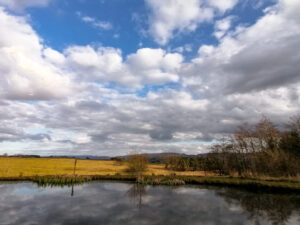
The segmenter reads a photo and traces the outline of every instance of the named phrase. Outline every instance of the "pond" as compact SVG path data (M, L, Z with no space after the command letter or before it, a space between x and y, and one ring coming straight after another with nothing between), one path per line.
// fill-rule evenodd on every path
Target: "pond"
M232 225L249 224L282 224L293 225L300 224L300 195L284 194L254 193L237 189L201 186L181 186L177 187L159 186L142 186L131 183L113 182L103 181L87 183L80 186L68 187L39 187L35 184L30 182L20 183L0 183L0 224L103 224L108 225L115 224L121 225L132 224L141 225L146 224L165 225L169 224L196 225L228 224Z

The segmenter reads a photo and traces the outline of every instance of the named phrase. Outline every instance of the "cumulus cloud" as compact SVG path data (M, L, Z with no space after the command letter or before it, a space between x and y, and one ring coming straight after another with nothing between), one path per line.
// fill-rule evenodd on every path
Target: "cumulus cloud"
M44 51L53 61L56 56L56 60L62 60L57 57L59 54L52 50L45 48L40 38L23 17L11 16L0 7L0 33L5 34L0 36L0 75L0 97L9 99L32 100L44 100L54 98L59 98L67 95L70 93L72 84L69 78L58 68L52 65L53 64L43 57Z
M89 80L104 80L117 81L125 84L127 80L132 80L134 83L134 77L127 73L126 72L123 64L123 60L121 55L121 51L118 49L103 47L95 48L91 46L71 46L64 51L67 61L68 66L72 68L80 79ZM122 73L123 70L125 73Z
M65 62L65 56L61 53L51 48L47 48L47 47L43 49L43 55L45 58L45 59L54 64L63 65Z
M118 49L107 47L79 46L71 46L65 49L62 53L44 45L42 40L27 22L24 17L13 16L8 14L5 10L1 9L0 14L0 31L6 35L0 37L0 52L1 56L0 63L1 66L0 71L2 75L0 78L0 97L13 100L47 100L67 97L74 91L75 83L78 87L80 82L89 82L100 81L108 83L113 82L126 87L135 88L140 88L145 84L162 84L170 82L179 82L179 77L178 72L183 59L181 55L177 53L168 53L161 49L152 49L148 48L140 49L135 53L130 55L123 59L121 51Z
M74 69L76 73L80 78L84 78L86 80L94 80L113 81L125 86L132 87L139 87L144 84L161 84L169 82L177 82L179 79L178 72L183 58L180 54L174 53L167 53L161 49L151 49L149 48L139 49L136 53L128 55L124 61L119 49L103 47L95 48L91 46L73 46L65 50L65 53L68 65Z
M216 31L224 31L216 46L206 45L200 46L197 57L190 61L185 61L180 53L170 53L162 49L143 48L123 57L120 49L88 45L84 46L69 46L62 53L47 47L23 18L9 15L4 10L0 11L0 33L5 32L10 35L0 36L1 66L0 88L1 92L0 105L0 148L2 153L55 154L80 154L113 155L125 154L133 151L148 152L160 152L167 151L191 153L200 153L208 150L207 144L224 136L232 134L241 122L255 123L262 115L266 115L278 125L285 124L288 116L299 113L300 85L299 75L300 45L299 0L280 0L277 4L265 10L264 15L252 25L229 28L230 24L221 20L215 24ZM141 97L137 91L123 92L119 89L109 88L108 82L113 82L127 87L142 88L146 85L159 85L171 82L178 82L176 89L166 86L148 91ZM69 94L60 93L76 82L79 88ZM49 99L49 101L24 102L15 100ZM67 96L57 101L57 96ZM14 150L7 144L14 143Z
M209 150L206 143L232 133L242 120L253 124L263 115L267 115L278 124L286 122L286 115L294 115L299 109L298 100L291 97L291 89L286 87L252 93L234 94L223 96L216 96L211 99L195 99L192 94L185 91L165 90L158 92L149 92L145 98L140 98L133 94L121 94L112 89L105 88L98 84L93 84L86 88L84 92L76 94L71 99L50 104L46 102L40 102L33 105L24 103L7 102L7 104L0 107L0 118L6 118L6 133L14 133L12 137L2 135L2 140L20 142L26 137L27 143L31 143L25 152L40 154L83 154L110 155L126 154L133 151L150 152L173 151L191 153L200 153ZM29 127L42 125L50 131L39 135L40 141L35 141L30 133L22 131L23 127ZM300 89L295 84L293 92L296 96L300 96ZM3 141L2 150L6 149ZM45 138L45 134L49 134L49 138ZM13 113L7 115L7 110ZM23 146L19 151L24 151ZM14 124L18 125L17 129Z
M300 10L300 5L298 1L291 1L281 0L278 4L266 10L266 14L253 25L248 27L239 27L225 35L218 46L202 46L199 50L200 56L193 60L194 64L188 66L183 70L186 75L189 74L192 76L184 81L186 85L192 84L200 92L213 95L217 94L245 93L293 84L299 82L299 74L300 68L298 63L300 59L299 51L300 41L300 24L297 11Z
M213 19L213 13L212 9L204 7L202 1L198 0L191 0L187 1L173 0L162 1L156 0L146 0L147 5L149 6L152 13L150 17L150 32L153 36L156 42L164 46L173 36L176 30L180 32L187 31L194 31L197 27L199 23Z
M8 7L9 9L19 11L29 7L43 7L47 6L50 2L52 0L0 0L0 5L2 5Z
M133 74L137 74L138 76L143 77L144 83L155 84L161 84L169 82L176 82L179 80L178 71L181 65L183 58L181 54L175 53L167 53L161 49L156 49L144 48L139 50L134 54L132 54L127 57L127 64L130 70Z
M214 18L215 14L221 14L228 10L233 8L239 0L225 0L227 1L219 0L190 0L186 1L176 0L167 0L163 1L157 0L146 0L146 4L149 6L151 13L149 17L149 21L150 25L149 30L150 34L153 36L155 41L161 45L164 45L178 33L188 32L195 31L201 23L210 21Z

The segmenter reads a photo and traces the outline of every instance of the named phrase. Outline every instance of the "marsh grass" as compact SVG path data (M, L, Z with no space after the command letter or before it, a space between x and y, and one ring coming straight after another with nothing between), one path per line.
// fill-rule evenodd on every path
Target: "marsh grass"
M242 187L253 190L269 190L300 192L300 185L299 178L290 179L285 177L279 178L264 177L248 178L221 176L217 176L214 174L208 174L205 177L203 171L190 171L176 172L164 169L164 164L149 164L146 172L139 178L135 175L126 172L127 164L125 163L119 164L114 161L96 160L78 160L76 167L76 174L74 174L74 159L48 158L20 158L0 157L0 181L31 181L35 182L39 185L57 186L66 185L70 186L94 180L113 180L135 182L151 185L172 185L195 184L213 185Z
M38 186L65 186L65 185L69 186L78 185L83 183L88 182L92 180L92 178L88 176L64 175L60 175L62 176L36 176L30 179L34 182L38 184Z
M185 183L185 181L179 177L171 175L172 176L165 176L161 175L157 176L154 175L150 176L144 176L137 179L137 183L145 185L171 185L169 186L184 185Z
M161 176L145 176L137 180L138 183L146 185L169 185L173 186L187 184L194 184L209 185L220 186L237 187L246 189L252 191L263 191L269 192L267 191L278 192L295 192L300 193L300 184L299 182L283 180L282 181L276 180L266 180L252 179L232 177L207 177L185 176L179 176L175 175L167 176L159 175Z
M272 180L250 179L246 178L228 177L201 177L181 176L183 177L179 177L184 180L187 184L198 184L213 185L220 186L239 187L247 189L253 191L270 191L275 192L273 191L280 192L296 192L300 193L300 182L291 181L285 180L280 181L278 180Z

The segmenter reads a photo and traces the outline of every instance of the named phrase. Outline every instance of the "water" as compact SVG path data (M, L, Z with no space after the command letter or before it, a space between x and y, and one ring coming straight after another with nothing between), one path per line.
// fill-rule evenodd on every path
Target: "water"
M109 182L97 182L87 183L81 186L67 187L43 188L29 182L27 183L0 183L0 224L98 224L116 224L120 225L133 224L139 225L148 224L163 224L201 225L226 224L231 225L254 224L289 224L296 225L300 224L300 196L288 194L283 195L275 194L257 194L236 189L196 186L169 187L165 186L139 186L131 183Z

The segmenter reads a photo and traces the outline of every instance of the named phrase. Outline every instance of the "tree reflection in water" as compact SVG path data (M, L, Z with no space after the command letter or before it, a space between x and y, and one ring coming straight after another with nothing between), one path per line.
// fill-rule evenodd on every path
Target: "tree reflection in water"
M256 225L260 225L263 218L267 218L273 225L283 225L287 224L289 219L293 213L300 213L300 196L296 194L295 195L289 194L284 195L280 194L260 193L248 192L236 189L231 189L227 188L225 189L217 190L216 193L220 196L224 198L226 202L230 205L239 205L246 211L250 213L250 220L253 220Z
M71 197L75 196L74 195L74 185L72 185L71 190Z
M142 198L147 194L146 191L145 185L137 184L133 184L127 192L127 193L129 197L136 206L140 209L142 205Z
M258 193L250 192L243 190L228 188L216 188L215 191L216 194L221 197L231 206L235 207L239 206L245 211L249 213L249 220L253 221L257 225L263 225L266 219L274 225L283 225L288 224L289 220L293 214L300 214L300 195L294 194L282 194ZM143 203L143 199L147 194L145 185L133 184L127 192L129 197L136 206L140 209ZM214 189L213 186L209 188ZM300 224L300 221L297 222Z

